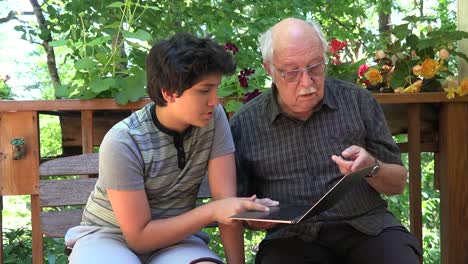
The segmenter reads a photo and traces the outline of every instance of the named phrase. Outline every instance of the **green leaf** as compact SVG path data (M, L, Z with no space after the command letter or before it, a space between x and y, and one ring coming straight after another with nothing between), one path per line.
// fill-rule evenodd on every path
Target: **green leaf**
M142 7L145 9L148 9L156 11L160 11L161 9L155 6L146 5Z
M101 52L99 52L95 54L95 57L97 61L104 65L107 61L109 57L108 58L108 54Z
M64 97L66 98L69 97L70 93L70 88L68 86L64 85L61 85L55 88L55 97L59 98Z
M111 41L111 37L109 36L102 36L104 37L99 37L93 40L86 44L91 47L94 46L100 45L109 41L110 39Z
M115 86L115 80L111 78L101 79L99 78L92 81L91 80L90 86L91 90L95 93L97 93L97 94L110 89L113 86Z
M235 100L230 100L225 104L225 108L227 112L237 112L243 105L243 103L239 101Z
M118 92L114 97L117 103L121 105L124 105L128 103L128 98L124 92Z
M60 40L54 41L52 41L49 42L49 45L53 47L55 47L64 46L68 44L68 40L64 39Z
M231 89L219 89L218 91L218 95L221 97L227 97L232 95L235 91Z
M412 49L415 49L418 43L419 39L416 35L412 34L406 38L406 42L408 46L409 45Z
M139 70L135 75L116 80L116 86L122 88L117 92L115 96L116 100L119 104L125 104L130 101L134 102L138 100L142 97L146 95L146 91L145 87L146 83L146 78L144 78L145 71Z
M119 21L115 21L111 23L107 25L106 25L103 27L104 29L109 28L119 28L121 24L121 22Z
M120 8L124 6L126 4L122 2L114 2L110 4L106 7L111 8Z
M49 37L50 31L47 29L41 29L39 35L40 39L45 40L47 40Z
M399 40L403 39L411 33L411 32L408 28L408 24L406 23L407 24L402 24L394 27L394 30L393 28L392 32Z
M83 58L83 59L76 61L74 65L75 69L78 70L88 69L96 67L99 64L93 60L89 58Z
M139 28L136 32L124 31L123 30L123 35L127 38L140 39L138 40L146 41L150 41L153 39L151 35L151 34L144 30L140 29Z

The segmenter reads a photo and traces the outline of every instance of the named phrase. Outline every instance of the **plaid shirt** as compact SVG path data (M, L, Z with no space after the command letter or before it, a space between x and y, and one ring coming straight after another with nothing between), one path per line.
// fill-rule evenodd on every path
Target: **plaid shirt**
M282 203L305 204L313 204L342 176L337 165L331 159L331 155L339 155L345 149L352 145L359 145L383 162L401 164L399 148L392 139L381 107L369 92L350 83L328 78L325 82L325 93L322 102L316 107L311 117L304 121L290 117L279 108L276 98L277 91L275 86L250 102L234 115L230 122L236 148L236 155L239 195L244 196L255 194L259 197L268 197ZM366 180L362 180L361 184L351 191L332 208L318 215L307 218L295 225L281 225L268 231L267 239L282 237L297 236L306 241L314 240L324 221L344 221L365 234L376 235L388 227L401 225L387 209L387 205L378 192L369 185Z

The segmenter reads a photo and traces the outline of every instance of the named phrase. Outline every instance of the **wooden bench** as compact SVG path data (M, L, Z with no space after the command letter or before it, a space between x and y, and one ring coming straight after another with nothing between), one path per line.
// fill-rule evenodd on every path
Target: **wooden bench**
M40 224L35 225L41 229L33 228L33 238L40 238L40 247L33 248L33 256L41 256L40 262L33 261L36 263L43 263L43 245L42 240L43 236L54 238L63 238L67 230L72 227L80 224L84 205L85 205L90 194L94 187L97 180L99 157L97 153L93 153L54 159L43 163L39 167L40 180L39 193L39 203L32 203L31 210L40 214ZM207 177L206 176L200 187L198 195L198 199L211 198ZM82 177L66 178L63 176L80 176ZM81 175L89 175L92 177L84 177Z

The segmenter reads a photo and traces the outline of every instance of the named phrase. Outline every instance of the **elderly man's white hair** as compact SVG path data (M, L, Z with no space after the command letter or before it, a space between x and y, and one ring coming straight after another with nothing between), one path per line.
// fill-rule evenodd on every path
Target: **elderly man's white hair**
M271 63L272 58L273 54L273 47L272 43L273 39L273 27L269 28L267 31L260 35L259 40L260 46L260 50L262 55L263 61L270 63ZM325 38L321 28L320 25L314 20L312 19L309 21L302 20L305 22L310 25L317 34L321 42L324 54L324 62L326 62L325 59L325 54L327 50L328 44ZM291 19L293 18L288 18Z

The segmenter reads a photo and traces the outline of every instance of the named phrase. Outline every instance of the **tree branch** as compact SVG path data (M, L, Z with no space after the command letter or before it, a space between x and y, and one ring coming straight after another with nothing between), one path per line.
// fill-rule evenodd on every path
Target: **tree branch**
M53 40L50 32L47 27L46 21L43 14L42 10L37 0L29 0L33 8L34 13L37 19L39 27L42 33L42 37L43 42L41 44L44 48L46 53L48 70L54 87L60 87L60 80L57 69L54 50L52 46L49 45L49 42ZM45 31L48 34L44 34Z
M16 12L14 11L10 11L6 17L0 18L0 23L4 23L9 21L13 19L17 19L16 14Z

